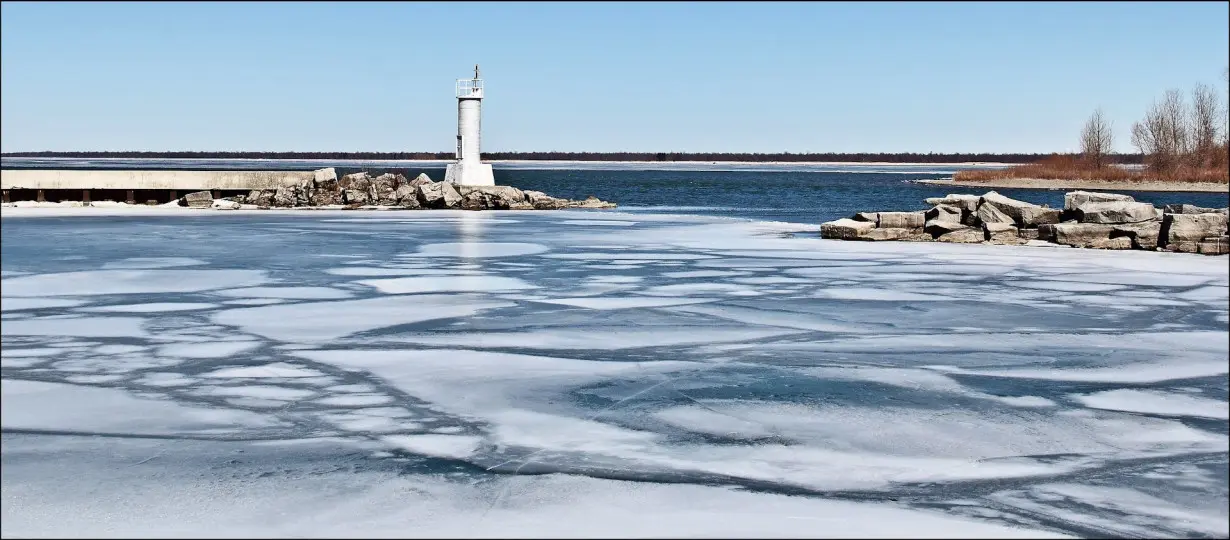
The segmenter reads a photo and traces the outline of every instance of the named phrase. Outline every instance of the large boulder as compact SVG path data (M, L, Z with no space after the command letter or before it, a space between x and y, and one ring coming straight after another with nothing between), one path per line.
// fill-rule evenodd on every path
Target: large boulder
M443 208L456 208L461 201L462 197L451 183L447 182L433 182L428 184L424 184L417 187L417 197L420 205L426 208L440 209Z
M905 241L931 241L932 239L930 235L922 233L920 228L876 228L865 232L856 238L857 240L880 241L892 240Z
M581 208L600 209L615 208L617 204L601 200L595 196L590 195L585 200L570 200L568 204L568 208Z
M927 220L924 224L924 230L928 233L935 237L955 231L969 229L969 226L957 221L952 220L953 215L949 213L940 212L934 217Z
M1074 247L1108 249L1129 249L1133 246L1131 239L1125 236L1111 238L1114 226L1106 224L1074 223L1061 223L1053 226L1055 243Z
M397 187L393 194L395 204L404 208L413 209L417 209L421 208L417 195L417 186L413 186L408 183L403 183Z
M981 197L979 208L988 204L1007 215L1020 227L1036 227L1042 224L1059 223L1061 211L1030 203L1009 198L994 191L990 191Z
M272 199L272 206L283 207L295 207L298 201L298 188L295 186L282 186L277 188Z
M879 213L873 212L858 212L851 218L858 221L865 221L878 224L879 218Z
M527 202L526 194L517 188L510 186L458 186L458 192L464 197L476 192L481 193L488 202L487 206L493 209L507 209L514 205Z
M847 218L844 218L833 221L827 222L821 224L820 231L821 238L831 239L852 240L858 239L862 235L875 229L875 224L867 221L859 221Z
M1136 223L1156 219L1156 209L1152 204L1148 203L1121 201L1110 201L1106 202L1088 202L1075 207L1073 214L1081 223L1113 224Z
M344 189L342 192L342 204L349 205L365 205L371 202L369 189L353 189Z
M245 198L245 204L252 204L257 206L266 207L271 206L275 192L274 190L251 190Z
M395 192L400 180L404 180L404 177L390 173L385 173L371 180L371 184L369 192L369 199L372 204L391 206L397 204L397 200Z
M1218 238L1212 238L1203 240L1197 244L1197 252L1206 255L1225 255L1230 254L1230 236L1224 235Z
M1151 220L1144 222L1114 225L1111 234L1111 238L1122 237L1128 237L1131 241L1133 249L1154 250L1159 247L1159 238L1162 222L1155 220Z
M982 224L1015 224L1016 220L1004 212L994 205L988 204L979 205L976 215Z
M1169 204L1164 206L1164 213L1177 214L1191 214L1214 213L1227 213L1228 209L1224 208L1219 209L1202 207L1186 204Z
M360 172L343 176L338 182L338 188L343 191L348 190L360 190L365 191L370 190L372 178L365 172Z
M553 197L538 191L523 191L526 198L526 203L530 205L533 209L543 210L567 208L569 201L566 199Z
M433 183L429 176L425 173L421 173L413 179L407 181L406 183L411 187L417 188L418 186Z
M199 191L186 194L183 198L184 204L182 205L194 208L208 208L212 206L213 202L213 198L210 191Z
M957 223L961 223L961 218L963 211L960 207L949 205L938 205L924 212L924 226L927 221L937 220L942 221L949 221Z
M986 223L984 222L982 226L985 240L994 243L1006 244L1019 243L1020 238L1018 232L1018 228L1014 225L1010 223Z
M1160 233L1166 245L1182 242L1198 242L1206 238L1216 238L1227 234L1227 215L1219 212L1213 213L1189 214L1165 214Z
M935 241L953 243L980 243L985 240L985 236L982 230L978 228L964 227L964 228L947 232L935 237Z
M1107 193L1080 191L1073 191L1065 194L1064 201L1064 210L1069 211L1073 211L1082 205L1092 202L1135 202L1133 197L1126 195Z
M964 194L949 194L941 198L929 198L925 199L925 203L935 206L944 205L959 208L966 212L971 213L975 212L979 205L980 197L976 195Z
M314 182L318 184L324 182L337 181L336 169L331 167L329 168L323 168L314 171Z
M295 206L307 206L312 204L312 196L315 190L315 179L304 179L297 184L294 194L296 198L295 202Z
M888 229L888 228L921 229L925 224L925 212L881 212L877 214L877 227Z

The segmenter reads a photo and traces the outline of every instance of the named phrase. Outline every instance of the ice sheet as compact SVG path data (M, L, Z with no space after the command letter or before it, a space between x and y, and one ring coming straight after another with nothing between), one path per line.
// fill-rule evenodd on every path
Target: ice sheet
M1083 395L1073 395L1071 398L1091 408L1136 412L1168 416L1190 416L1223 419L1230 419L1230 405L1223 399L1213 399L1158 391L1125 389L1118 389Z
M251 287L225 290L213 292L217 295L238 298L265 298L288 299L344 299L352 296L349 292L342 290L326 287Z
M448 277L413 277L359 281L358 283L375 288L384 294L406 294L452 292L483 292L528 290L538 288L520 279L500 276L461 275Z
M227 288L260 285L266 281L263 271L231 269L227 270L105 270L28 275L0 280L0 294L7 297L81 296L123 294L193 292Z

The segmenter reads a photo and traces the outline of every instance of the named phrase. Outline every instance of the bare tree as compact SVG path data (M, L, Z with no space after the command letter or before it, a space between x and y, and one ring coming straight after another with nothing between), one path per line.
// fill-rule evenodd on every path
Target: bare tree
M1113 148L1113 133L1111 124L1105 117L1101 108L1098 108L1087 121L1081 133L1081 155L1089 163L1093 164L1095 168L1101 168L1106 165L1107 159Z
M1216 147L1219 142L1220 107L1217 89L1203 83L1196 85L1192 92L1192 105L1190 110L1189 139L1191 144L1192 160L1193 164L1199 167L1211 166L1216 159Z
M1186 108L1182 93L1173 89L1167 91L1160 102L1154 102L1143 120L1134 124L1132 128L1132 144L1138 147L1145 156L1148 164L1151 168L1160 173L1172 172L1181 163L1181 158L1187 154L1189 145Z

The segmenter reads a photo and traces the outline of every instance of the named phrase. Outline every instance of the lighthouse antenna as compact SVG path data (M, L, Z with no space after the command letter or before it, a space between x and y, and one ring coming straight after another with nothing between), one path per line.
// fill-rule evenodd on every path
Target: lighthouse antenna
M476 80L480 78L479 73L479 67L477 63L475 66L475 72L474 79Z

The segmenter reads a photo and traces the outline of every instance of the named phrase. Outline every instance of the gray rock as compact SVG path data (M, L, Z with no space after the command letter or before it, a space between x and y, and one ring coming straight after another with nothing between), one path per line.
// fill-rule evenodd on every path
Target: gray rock
M1160 236L1164 239L1166 245L1182 242L1198 242L1206 238L1216 238L1227 234L1227 215L1219 212L1213 213L1189 214L1165 214L1162 224Z
M1201 254L1210 255L1225 255L1230 254L1230 236L1223 235L1217 238L1211 238L1203 240L1197 243L1197 252Z
M941 205L955 207L964 210L965 212L974 213L979 205L980 197L976 195L964 194L949 194L941 198L929 198L925 199L925 203L935 206Z
M1135 223L1156 219L1155 207L1148 203L1121 201L1110 201L1108 202L1090 202L1079 205L1075 208L1074 213L1080 223L1110 224Z
M426 208L440 209L443 208L454 208L458 206L462 198L453 185L447 182L432 182L434 183L419 185L417 188L417 197L420 205Z
M615 208L616 204L598 199L598 198L592 195L581 201L569 201L568 208L587 208L598 209Z
M1055 224L1060 222L1061 210L1038 206L1022 208L1019 225L1023 227L1037 227L1044 224Z
M489 202L488 206L493 209L507 209L515 204L527 202L526 194L517 188L510 186L457 186L458 192L464 197L472 193L477 192L484 194Z
M395 191L399 182L399 176L391 173L385 173L372 180L369 192L369 200L372 204L390 206L397 204L397 199Z
M1037 240L1051 242L1055 242L1056 236L1055 227L1059 224L1044 224L1037 227Z
M922 234L920 228L903 228L892 227L888 228L875 228L864 232L854 239L861 240L878 241L901 240L919 241L920 240L931 240L930 235Z
M866 233L875 229L875 224L867 221L858 221L847 218L843 218L838 220L822 223L820 229L821 238L832 239L853 240Z
M1010 223L983 223L982 226L985 240L995 243L1016 243L1020 240L1017 227Z
M1017 232L1019 238L1026 241L1031 240L1036 240L1040 238L1039 229L1035 228L1020 228Z
M1131 239L1126 237L1118 237L1112 241L1111 237L1114 227L1108 224L1068 223L1061 223L1053 226L1055 237L1054 241L1059 244L1087 248L1100 248L1127 249L1131 248Z
M965 228L945 233L936 237L935 240L940 242L955 243L980 243L984 241L985 237L983 231L977 228L965 227Z
M536 191L525 191L522 193L526 196L526 201L532 208L542 210L567 208L568 204L568 200L547 195L545 193Z
M199 191L186 194L183 198L184 204L186 206L194 208L208 208L212 206L213 199L212 195L210 191Z
M319 183L333 181L337 181L336 169L331 167L329 168L324 168L314 171L314 182Z
M370 194L368 189L346 189L342 191L342 203L348 205L364 205L369 203L370 199Z
M983 204L977 209L976 214L981 224L1015 224L1016 220L993 205L989 204Z
M273 197L276 191L270 190L252 190L245 198L245 203L265 207L272 206Z
M406 208L415 209L422 208L418 200L416 186L413 186L408 183L405 183L398 186L393 195L396 205Z
M1169 204L1164 206L1164 213L1179 214L1225 213L1227 212L1227 208L1209 208L1196 206L1188 204Z
M925 222L923 230L935 237L953 232L972 228L959 222L944 220L946 219L935 218ZM979 231L981 235L981 229L974 229Z
M855 214L852 219L859 221L865 221L873 223L878 224L879 218L879 213L871 212L860 212Z
M343 191L350 190L357 190L368 191L371 186L371 177L365 172L360 172L343 176L338 182L338 189Z
M1118 194L1097 192L1077 191L1065 193L1064 202L1064 210L1070 211L1074 211L1081 205L1092 202L1135 202L1131 196Z
M433 183L429 176L425 173L421 173L417 177L407 182L411 187L419 187L417 186Z
M993 190L982 196L979 208L984 205L991 205L1012 218L1013 222L1020 226L1036 226L1046 222L1053 213L1054 221L1058 222L1059 211L1043 207L1030 203L1009 198L999 194Z
M960 223L963 210L959 207L948 205L938 205L924 212L924 216L925 222L933 220L948 221Z
M1138 223L1124 224L1114 225L1111 234L1111 238L1122 237L1128 237L1131 241L1133 249L1154 250L1159 247L1159 237L1162 225L1160 221L1152 220Z
M294 207L298 201L298 188L294 186L283 186L276 189L272 201L272 206L283 207Z
M926 218L924 212L881 212L877 214L878 218L876 222L879 228L887 228L921 229L925 224Z

